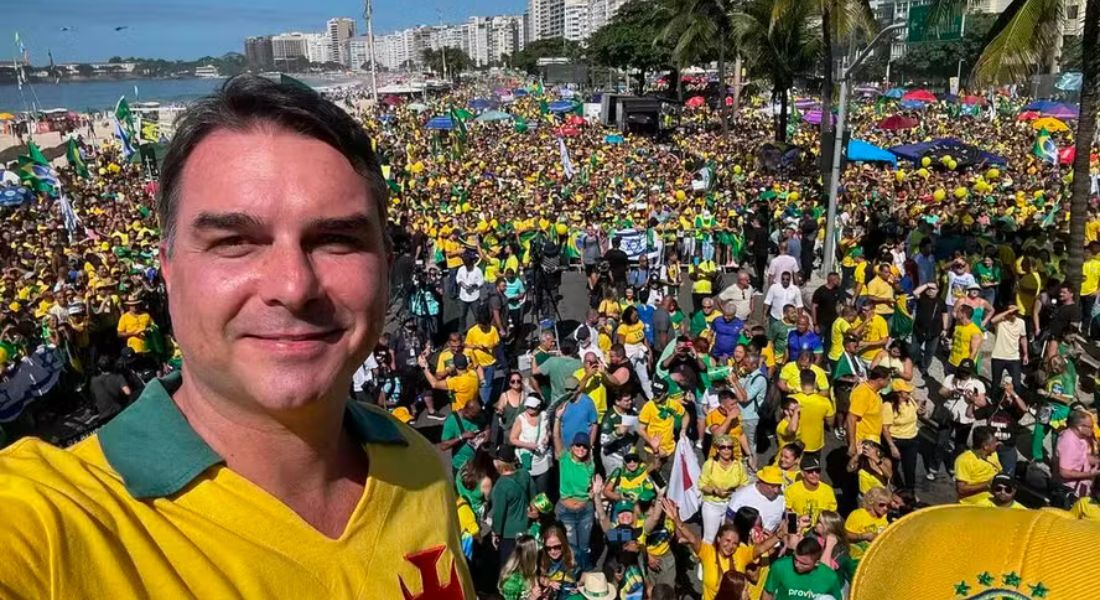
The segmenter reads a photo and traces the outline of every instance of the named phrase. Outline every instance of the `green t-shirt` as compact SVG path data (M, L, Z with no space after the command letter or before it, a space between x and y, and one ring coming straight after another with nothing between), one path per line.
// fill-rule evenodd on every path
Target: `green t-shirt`
M561 396L565 390L565 381L584 365L578 358L559 356L552 356L539 365L539 371L548 377L550 385L550 395L547 399L555 405L561 400Z
M559 483L560 499L588 499L595 467L593 461L579 462L573 457L572 453L568 451L560 458L559 472L560 478Z
M787 343L790 331L794 329L795 325L779 320L770 324L768 331L768 339L772 342L774 351L777 356L782 355L786 355L787 347Z
M771 565L764 586L764 590L772 594L776 600L802 600L808 598L830 598L840 600L843 596L840 577L829 567L819 563L810 571L806 573L799 573L795 570L793 557L788 555L780 559Z
M975 278L980 285L984 285L992 283L997 283L1002 279L1001 270L995 263L991 268L986 268L983 262L979 262L974 267L973 273Z
M451 413L444 422L441 437L441 441L448 441L460 438L462 434L468 431L478 432L481 427L475 422L461 416L457 413ZM457 472L467 462L474 457L475 451L469 443L464 442L452 449L452 467Z

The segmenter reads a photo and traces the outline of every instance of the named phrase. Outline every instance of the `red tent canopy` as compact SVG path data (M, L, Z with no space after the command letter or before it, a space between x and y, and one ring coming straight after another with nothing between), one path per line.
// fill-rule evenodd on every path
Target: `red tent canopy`
M925 89L918 89L907 92L902 96L902 100L912 100L924 102L935 103L938 99L933 93Z
M586 120L582 117L574 114L569 116L565 121L566 125L571 126L581 126L587 124Z
M1026 111L1018 114L1017 120L1023 121L1027 121L1034 120L1040 117L1040 113L1033 111Z
M580 131L575 127L565 126L558 129L557 133L562 136L567 137L574 137L579 135Z
M983 106L987 104L987 102L985 98L978 96L968 95L961 99L961 103L965 105L976 105Z
M875 126L879 129L892 131L897 130L910 129L919 125L919 120L899 115L894 115L883 119Z
M705 99L701 96L695 96L690 98L685 102L685 106L689 108L697 108L702 107L705 103Z

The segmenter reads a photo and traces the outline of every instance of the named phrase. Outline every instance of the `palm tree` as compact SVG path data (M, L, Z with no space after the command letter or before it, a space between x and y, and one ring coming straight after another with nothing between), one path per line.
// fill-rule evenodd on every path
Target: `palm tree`
M1013 0L994 23L986 39L983 50L971 73L972 84L977 86L1008 81L1018 81L1035 72L1058 45L1062 34L1063 0ZM1078 291L1082 277L1085 231L1089 194L1089 165L1092 141L1096 130L1096 111L1100 108L1097 87L1100 77L1100 0L1087 0L1082 40L1083 74L1077 129L1075 133L1076 156L1073 165L1073 183L1071 187L1069 253L1066 270L1067 282ZM940 22L959 7L965 7L965 0L934 0L929 15L929 21Z
M811 22L814 6L809 2L795 2L774 21L775 7L781 0L749 0L733 16L732 21L734 38L737 45L749 59L750 68L770 81L774 98L780 101L780 113L776 122L775 139L785 142L788 116L789 92L797 77L812 71L821 53L822 42Z
M712 51L717 53L719 89L719 111L723 133L728 133L728 122L725 107L726 90L725 81L726 63L726 51L730 43L732 9L737 0L667 0L664 10L671 16L662 32L661 40L676 38L676 43L672 52L675 60L682 65L687 59L713 55Z
M824 116L830 114L833 107L833 94L834 46L838 41L857 35L868 37L875 33L878 26L869 0L778 0L773 7L772 24L780 21L788 10L796 3L810 3L821 20L822 50L822 63L821 111ZM826 148L828 133L833 129L833 119L823 118L820 125L820 155L824 156L831 152L831 148Z

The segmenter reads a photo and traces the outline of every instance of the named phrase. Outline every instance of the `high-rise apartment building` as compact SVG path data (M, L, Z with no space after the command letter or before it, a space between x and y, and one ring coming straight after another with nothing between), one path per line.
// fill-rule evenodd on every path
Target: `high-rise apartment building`
M527 38L529 42L551 38L564 37L565 14L565 0L528 0L527 5L528 9L529 29Z
M258 72L267 71L274 69L274 62L272 40L272 36L254 36L245 39L245 54L249 70Z
M309 34L298 32L288 32L271 36L273 65L275 69L288 69L290 65L302 59L310 60L309 52L310 40Z
M349 42L351 38L355 36L355 20L348 18L333 18L326 23L326 31L328 50L331 61L347 66L351 65Z

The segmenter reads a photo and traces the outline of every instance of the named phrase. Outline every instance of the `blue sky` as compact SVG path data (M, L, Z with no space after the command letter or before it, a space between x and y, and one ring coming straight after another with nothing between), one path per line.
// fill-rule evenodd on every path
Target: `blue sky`
M113 55L179 59L190 59L232 51L243 52L243 39L248 36L294 30L320 31L328 18L341 16L357 18L357 33L366 28L362 21L363 3L352 0L42 0L35 2L4 0L0 60L8 61L15 54L14 33L19 33L31 55L31 62L38 65L47 63L47 50L52 51L55 61L64 62L105 60ZM375 29L380 34L414 25L438 23L438 9L446 23L461 21L472 15L522 14L526 0L375 0ZM118 26L128 27L116 32Z

